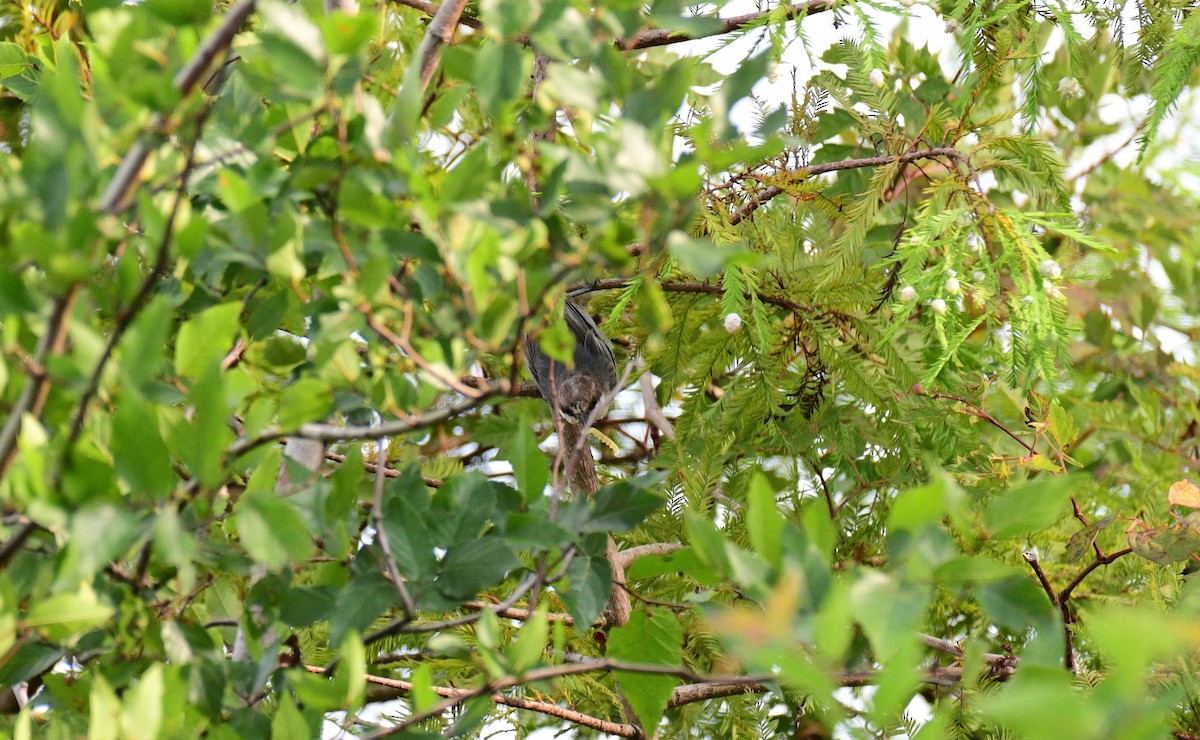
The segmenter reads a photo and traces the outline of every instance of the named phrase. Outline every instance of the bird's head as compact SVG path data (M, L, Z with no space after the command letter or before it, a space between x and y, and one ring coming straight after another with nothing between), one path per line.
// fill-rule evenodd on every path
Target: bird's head
M605 391L600 381L593 376L581 373L575 373L566 378L559 389L559 410L563 417L572 423L581 424L586 421Z

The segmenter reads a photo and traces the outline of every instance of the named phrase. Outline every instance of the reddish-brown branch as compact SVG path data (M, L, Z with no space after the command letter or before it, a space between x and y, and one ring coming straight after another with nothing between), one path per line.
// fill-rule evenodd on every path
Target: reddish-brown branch
M1129 547L1107 555L1102 555L1097 547L1097 554L1093 561L1083 568L1069 584L1060 591L1056 592L1040 565L1036 556L1030 552L1023 553L1023 557L1030 565L1043 589L1056 609L1062 614L1065 639L1064 667L1074 671L1075 663L1072 626L1076 621L1070 607L1070 599L1074 591L1084 580L1089 575L1100 566L1109 564L1133 551Z
M968 407L968 413L990 424L1003 432L1022 446L1031 454L1035 454L1035 447L1019 437L1011 430L992 416L977 404L967 399L937 391L927 394L930 398L951 400L962 404ZM919 394L925 394L924 389L913 389Z

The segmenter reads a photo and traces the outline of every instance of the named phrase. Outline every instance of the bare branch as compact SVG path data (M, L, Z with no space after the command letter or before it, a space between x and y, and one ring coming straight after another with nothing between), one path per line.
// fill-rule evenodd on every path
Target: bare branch
M427 88L435 70L439 59L441 46L451 42L457 23L465 8L468 0L450 0L438 8L434 14L416 55L420 65L420 91L422 95Z
M627 569L637 558L655 555L663 555L678 551L684 547L679 543L673 543L661 542L659 543L651 543L628 548L619 552L618 558L622 568Z
M227 450L226 457L233 458L264 444L288 436L324 441L344 441L373 439L383 436L393 436L440 424L481 405L490 397L508 393L510 386L506 380L498 380L482 388L478 397L465 399L421 415L383 423L377 426L344 426L322 423L309 423L290 433L276 427L269 428L256 437L240 439Z
M781 14L785 21L800 19L810 15L833 9L837 3L833 0L810 0L805 3L783 5L779 8L760 11L722 19L720 28L701 34L687 34L661 29L657 29L640 32L626 41L617 41L617 47L625 50L635 50L678 43L727 34L755 24L774 14Z
M711 18L721 22L711 30L703 33L689 34L663 29L648 29L638 33L628 39L617 39L614 44L619 50L631 51L691 41L723 35L754 25L774 14L780 14L784 21L790 21L833 9L836 5L835 0L809 0L809 2L788 4L775 9L766 10L725 18ZM390 0L398 4L435 16L444 7L425 0ZM481 31L485 26L477 18L462 14L455 20L458 24ZM512 40L525 45L530 45L530 38L522 35Z
M388 737L416 724L446 712L473 698L487 695L495 703L544 713L625 737L637 737L641 731L634 726L621 723L609 723L555 705L506 696L499 691L519 685L584 673L618 671L649 674L677 676L690 682L674 689L668 703L670 707L746 693L760 693L769 690L776 678L769 676L700 676L684 668L636 663L567 653L567 663L530 670L519 676L506 676L472 689L448 687L434 687L433 691L446 699L428 710L416 713L392 726L366 736L373 739ZM953 685L962 681L964 673L960 666L927 668L922 678L925 682L937 685ZM367 682L395 689L395 694L386 692L372 697L372 701L384 701L412 691L411 682L368 675ZM877 679L877 673L869 670L853 670L840 673L834 678L839 685L847 687L867 686ZM1015 665L992 665L990 676L997 680L1007 679L1016 671ZM320 667L308 666L307 670L317 673L325 672ZM593 722L605 722L607 727L603 728Z

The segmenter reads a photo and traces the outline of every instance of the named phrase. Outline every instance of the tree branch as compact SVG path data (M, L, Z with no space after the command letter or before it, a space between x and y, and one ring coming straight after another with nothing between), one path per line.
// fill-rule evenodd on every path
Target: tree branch
M63 340L67 320L79 290L76 285L54 301L44 330L35 348L33 359L35 370L31 372L16 402L8 412L8 416L0 433L0 478L5 474L15 455L17 441L25 413L39 416L46 397L45 391L49 383L49 376L45 368L47 358Z
M721 23L718 29L700 34L690 34L661 29L648 30L637 33L627 41L617 41L618 48L628 51L673 44L727 34L755 24L774 14L782 14L783 20L790 21L833 9L836 5L835 0L810 0L805 3L783 5L776 8L720 19Z
M692 34L662 29L649 29L639 32L628 39L618 39L613 44L621 51L631 51L691 41L723 35L751 26L775 14L781 14L784 21L794 20L833 9L836 5L835 0L810 0L805 3L791 3L773 9L754 12L726 18L707 16L694 16L700 18L708 17L721 23L712 30L701 33ZM435 16L444 7L425 0L390 0L398 4ZM458 24L477 30L484 30L484 24L476 18L461 14L456 20ZM531 40L523 35L512 39L524 45L531 45Z
M255 8L256 0L243 0L227 12L220 26L203 41L187 64L182 67L173 79L173 86L185 97L191 93L215 60L225 52ZM97 207L102 213L114 213L126 207L129 194L139 177L143 167L152 150L147 141L160 138L169 127L168 119L160 113L147 130L155 133L144 133L129 149L101 197Z
M451 43L457 23L467 5L467 0L450 0L438 8L434 14L416 55L420 65L420 91L422 95L428 87L439 60L441 46Z
M509 393L510 385L506 380L498 380L480 389L478 397L464 399L436 410L406 419L395 420L376 426L344 426L322 423L309 423L290 433L277 427L269 428L253 438L243 438L234 443L226 452L226 458L234 458L264 444L289 436L324 441L345 441L373 439L383 436L392 436L406 433L442 423L483 404L490 397Z
M659 542L646 544L632 547L622 550L618 554L618 559L623 569L630 567L635 560L641 557L656 555L665 555L682 549L682 544L678 543Z
M680 677L690 682L674 689L668 703L670 707L741 694L766 692L777 680L771 676L700 676L686 669L567 654L568 663L530 670L519 676L507 676L488 682L477 688L434 687L433 691L446 699L426 711L415 713L394 725L366 736L374 740L391 736L418 723L435 717L473 698L486 695L495 703L543 713L624 737L638 737L641 729L629 724L607 722L557 705L506 696L499 691L516 686L584 673L618 671ZM411 682L368 675L367 682L396 690L372 695L371 701L388 701L413 691ZM965 672L958 666L928 668L922 677L925 682L937 685L952 685L962 681ZM852 670L839 673L834 678L841 687L869 686L877 677L877 672L868 670ZM1005 680L1015 672L1015 666L992 664L990 676L997 680ZM307 671L325 673L320 667L307 666Z
M962 161L966 160L965 156L955 147L937 147L927 149L912 151L897 155L888 155L858 159L841 160L788 171L781 173L804 179L831 172L862 168L882 166L898 162L905 163L917 160L941 157L947 157ZM729 221L730 225L736 225L747 218L768 201L785 192L782 187L771 185L758 192L745 204L731 214Z

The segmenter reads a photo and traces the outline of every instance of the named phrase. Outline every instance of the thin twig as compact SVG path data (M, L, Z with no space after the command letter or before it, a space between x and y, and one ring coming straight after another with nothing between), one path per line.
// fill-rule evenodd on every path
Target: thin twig
M783 5L769 9L721 19L721 24L718 29L700 34L691 34L661 29L656 29L639 32L626 41L617 41L618 48L628 51L672 44L727 34L747 27L766 19L770 15L778 14L786 21L801 19L807 16L833 9L836 5L835 0L810 0L805 3Z
M322 423L307 423L291 433L277 427L270 427L255 437L239 439L226 452L226 458L234 458L264 444L289 436L324 441L344 441L374 439L380 436L394 436L440 424L481 405L492 396L508 393L510 386L507 381L498 380L482 388L477 398L467 398L421 415L383 423L378 426L337 425Z
M185 161L180 174L172 203L159 244L155 261L144 278L135 296L118 314L101 354L88 380L71 423L64 451L64 457L69 454L81 431L92 400L98 391L100 379L117 345L136 317L145 307L155 286L161 278L167 266L177 218L186 194L186 187L189 173L194 168L196 151L205 124L212 109L212 98L199 111L195 119L195 129L185 153Z
M691 41L723 35L751 26L775 14L781 14L783 20L790 21L833 9L836 5L835 0L810 0L806 3L790 4L776 8L720 19L720 25L710 31L694 34L685 33L663 29L649 29L639 32L628 39L619 39L613 42L616 48L623 51L631 51ZM390 0L398 4L418 10L432 16L440 10L439 6L426 0ZM462 15L457 20L458 24L477 30L484 30L484 24L472 16ZM519 35L511 40L529 46L532 42L526 35ZM711 18L711 16L696 16L696 18Z
M256 0L244 0L227 12L220 26L202 42L187 64L179 70L173 81L174 86L184 98L191 93L215 60L223 55L255 8ZM101 213L113 213L124 208L128 201L129 194L139 177L143 167L152 150L149 141L160 142L169 126L168 118L159 113L148 128L149 133L145 133L129 149L101 197L97 207Z
M399 597L404 616L410 622L416 617L416 611L414 602L406 587L387 535L384 525L383 514L383 496L386 477L384 473L387 447L386 437L381 436L377 443L377 460L372 509L372 519L378 541L385 559L388 573Z
M44 330L34 350L33 363L42 371L29 376L17 400L8 412L8 416L0 433L0 476L4 475L16 452L16 445L25 413L40 415L40 407L46 396L44 389L49 385L49 376L44 370L47 358L62 338L67 319L78 291L78 287L73 287L54 301Z
M921 159L948 157L965 162L965 155L954 147L936 147L894 155L888 155L857 159L848 159L815 165L782 173L798 179L805 179L831 172L862 168L883 166L899 162L906 163ZM771 185L758 192L745 204L730 215L729 223L734 226L747 218L768 201L785 192L782 187Z
M1035 454L1035 447L1019 437L1012 431L992 416L981 407L970 400L937 391L927 394L930 398L952 400L967 406L970 414L992 425L1005 433L1011 438L1021 445L1031 454ZM925 393L922 389L917 393Z

